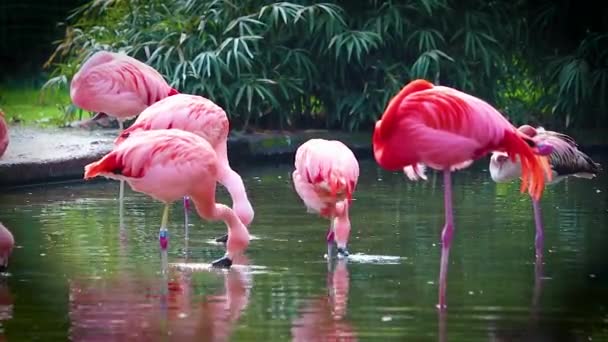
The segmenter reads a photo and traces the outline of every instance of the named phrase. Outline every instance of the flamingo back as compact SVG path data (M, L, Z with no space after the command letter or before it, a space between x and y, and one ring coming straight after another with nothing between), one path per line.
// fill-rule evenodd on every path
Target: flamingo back
M358 180L359 172L359 167L357 159L349 148L341 142L333 140L317 139L311 139L300 146L296 152L295 161L295 170L293 174L294 185L298 194L311 211L326 215L325 211L334 207L336 203L346 200L350 202Z
M135 191L143 192L160 201L168 203L193 193L202 182L201 180L217 179L217 159L214 151L207 141L192 133L176 129L137 132L133 134L124 142L116 147L109 153L97 161L85 166L84 178L89 179L98 175L114 179L121 179L127 181Z
M74 104L88 111L103 112L123 120L137 115L148 106L157 101L171 95L177 94L176 90L171 88L160 73L146 64L126 55L112 52L100 51L89 58L75 75L71 83L70 95Z
M8 125L4 118L4 114L0 109L0 157L2 157L6 151L8 147L9 142L9 138Z
M143 130L154 130L175 128L191 132L200 136L209 142L214 148L220 144L225 143L227 139L229 130L229 120L224 110L212 101L200 96L184 94L178 94L158 101L143 111L132 125L123 131L119 137L115 140L115 144L119 144L127 138L131 133Z
M453 170L467 167L475 160L494 150L499 151L509 151L512 159L516 155L522 155L524 180L522 190L526 187L535 196L540 196L544 185L544 172L546 168L535 154L531 146L535 146L535 141L519 132L495 109L485 101L451 88L442 86L434 86L429 82L422 80L415 80L403 88L391 101L382 117L376 124L373 139L374 155L378 163L384 168L390 170L401 170L409 166L418 169L420 163L439 170L448 169Z

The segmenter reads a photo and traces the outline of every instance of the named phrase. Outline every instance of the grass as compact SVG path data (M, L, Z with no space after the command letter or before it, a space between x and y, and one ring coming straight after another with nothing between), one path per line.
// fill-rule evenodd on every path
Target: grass
M85 112L79 111L73 111L68 91L64 89L55 91L42 91L38 88L30 87L7 87L0 84L0 108L4 113L9 123L18 123L28 125L47 126L62 126L74 120L78 120L84 115L89 115Z

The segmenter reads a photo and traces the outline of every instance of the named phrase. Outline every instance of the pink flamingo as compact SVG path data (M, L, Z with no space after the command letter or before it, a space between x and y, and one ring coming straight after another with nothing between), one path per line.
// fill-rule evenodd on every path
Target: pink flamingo
M295 190L306 206L309 212L319 214L323 217L330 219L330 227L327 234L328 252L328 257L331 257L331 252L334 241L337 246L338 257L348 257L347 244L351 227L348 212L359 175L359 167L358 162L351 150L340 141L320 139L310 139L297 149L295 157L295 170L292 175Z
M70 88L70 93L73 103L84 110L95 112L103 112L117 119L122 130L124 121L138 115L146 108L152 104L166 97L179 93L169 85L158 71L144 63L136 59L123 54L104 51L99 51L94 54L83 64L78 72L73 77Z
M313 341L354 341L358 340L356 332L350 322L346 319L350 280L346 260L336 260L336 266L328 265L327 282L328 294L310 301L299 317L293 321L291 330L292 336L292 341L302 342Z
M0 158L3 156L8 147L9 141L9 135L7 122L6 122L4 117L4 113L0 110Z
M492 151L507 151L512 158L518 156L522 162L522 192L526 187L533 198L540 199L544 186L544 174L549 168L545 158L537 155L550 153L551 148L543 145L537 146L534 140L519 132L498 111L482 100L449 87L437 86L424 80L415 80L406 85L396 96L392 98L380 120L376 123L373 138L374 157L380 166L390 171L401 170L412 180L426 179L424 172L426 164L434 169L443 171L444 179L445 225L442 232L442 246L439 281L439 308L443 310L446 306L445 294L449 254L454 228L452 202L451 171L468 167L473 161L482 157Z
M518 130L538 142L549 145L554 149L549 156L549 161L552 171L552 179L548 179L548 184L555 184L570 176L590 179L596 176L601 170L601 166L595 162L587 155L578 149L576 142L569 136L559 133L551 131L547 131L540 127L536 129L528 125L522 125ZM520 177L522 174L522 169L521 164L518 159L511 160L506 152L494 152L491 157L489 167L491 178L496 182L507 182ZM535 241L536 257L538 258L542 257L543 251L543 243L544 235L541 210L539 199L532 198L533 207L536 229Z
M115 142L117 144L121 143L134 132L145 130L152 130L176 128L197 134L209 142L215 151L218 159L218 181L226 187L231 196L233 203L233 209L245 226L250 224L254 216L254 211L248 199L244 184L240 176L230 166L227 153L227 142L229 130L229 120L224 110L213 102L201 96L183 94L179 94L164 99L145 109L131 126L122 132ZM188 204L186 196L184 202L186 210L186 237L187 235L187 212ZM215 240L219 242L226 242L227 234Z
M12 252L14 245L14 238L11 232L0 222L0 272L6 272L8 266L9 258Z
M206 140L192 133L177 129L135 132L129 138L115 147L112 151L97 161L85 166L84 178L89 179L98 175L114 179L125 180L135 191L144 193L165 204L159 235L163 272L167 271L167 253L168 239L167 226L169 207L172 202L187 195L191 197L197 211L201 217L210 220L223 220L228 229L227 250L225 256L211 263L215 267L230 267L235 256L243 252L249 244L250 237L246 228L231 208L215 202L216 183L218 179L218 159L214 150Z
M105 113L116 118L122 131L124 127L124 121L140 114L145 108L166 97L179 93L169 85L158 71L146 64L124 54L105 51L100 51L93 54L81 67L72 79L70 87L70 95L73 103L77 106L88 111ZM119 191L119 212L122 219L124 191L124 182L121 180Z

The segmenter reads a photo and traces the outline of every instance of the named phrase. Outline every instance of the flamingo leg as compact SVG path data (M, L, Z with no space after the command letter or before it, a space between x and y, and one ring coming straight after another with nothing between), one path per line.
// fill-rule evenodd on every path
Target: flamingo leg
M446 168L444 171L444 195L445 217L445 225L442 232L442 245L440 266L439 287L439 301L438 308L441 310L447 308L446 301L447 273L448 269L449 255L454 229L453 207L452 202L452 196L451 173L450 169Z
M544 232L542 220L542 214L541 210L540 201L532 199L536 229L535 240L535 246L536 258L542 258L543 254L544 236Z
M330 218L330 226L327 232L326 238L327 244L327 257L330 261L333 257L333 251L335 243L334 236L334 218L332 215Z
M184 210L184 224L185 228L184 247L184 254L186 262L187 262L188 258L188 253L189 231L189 214L188 216L189 208L189 200L188 196L184 196L183 198Z
M185 237L186 243L189 239L189 197L184 195L183 199L184 213L184 223L185 233Z
M159 243L161 251L161 270L162 274L166 274L168 269L168 233L167 226L169 211L169 205L170 204L166 203L164 209L161 222L161 226L159 232Z
M120 181L119 190L119 217L121 222L124 220L122 220L124 213L124 185L125 181L121 179ZM124 129L123 122L122 120L118 120L120 132Z

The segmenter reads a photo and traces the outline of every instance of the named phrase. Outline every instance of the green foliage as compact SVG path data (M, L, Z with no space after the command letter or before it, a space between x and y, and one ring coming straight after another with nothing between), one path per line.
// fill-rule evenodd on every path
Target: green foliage
M232 118L233 126L245 129L250 125L273 128L302 127L323 127L353 130L371 127L390 99L405 83L414 78L423 78L470 92L500 106L516 121L525 121L534 113L539 120L549 119L570 124L573 114L586 113L590 119L607 110L605 98L608 94L607 35L588 33L577 47L554 54L549 43L531 47L528 42L545 38L548 29L563 13L563 7L549 6L531 7L525 2L425 0L381 1L371 0L354 2L333 0L322 3L307 1L280 2L245 0L238 3L227 0L198 1L192 0L96 0L76 9L67 21L66 34L47 64L53 68L53 74L46 86L66 87L70 78L85 59L97 50L122 51L150 64L165 76L171 85L183 92L203 95L223 106ZM551 61L538 57L550 55Z

